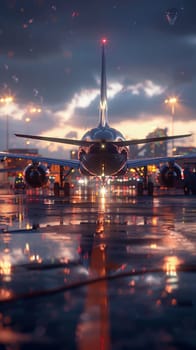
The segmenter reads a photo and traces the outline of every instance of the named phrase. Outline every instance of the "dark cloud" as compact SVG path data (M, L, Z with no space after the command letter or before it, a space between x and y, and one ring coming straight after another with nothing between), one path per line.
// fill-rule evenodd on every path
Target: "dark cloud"
M98 89L96 78L100 73L100 48L99 41L102 36L108 36L107 57L107 73L109 82L117 81L123 85L124 90L116 95L115 99L109 100L109 115L112 121L117 122L119 117L128 120L133 120L145 114L150 118L161 113L168 113L162 107L167 94L176 94L189 105L190 113L184 118L190 118L196 107L194 94L196 83L196 66L195 62L196 48L196 5L195 0L106 0L95 1L79 0L70 1L60 0L49 1L41 0L2 0L0 4L0 95L10 92L16 97L17 102L22 110L29 102L42 105L43 109L42 113L31 126L31 133L40 133L54 127L57 121L54 117L56 111L65 109L74 95L85 89ZM97 98L86 108L77 108L68 124L79 127L92 127L97 123L99 114L99 99ZM139 95L133 95L127 90L128 86L142 83L148 79L155 84L165 88L164 92L157 96L148 97L141 90ZM168 23L165 13L170 8L177 8L178 15L174 26ZM18 131L24 129L23 123L18 121L13 123L12 127ZM0 121L1 131L5 131L3 117ZM176 118L183 121L183 115L179 113Z

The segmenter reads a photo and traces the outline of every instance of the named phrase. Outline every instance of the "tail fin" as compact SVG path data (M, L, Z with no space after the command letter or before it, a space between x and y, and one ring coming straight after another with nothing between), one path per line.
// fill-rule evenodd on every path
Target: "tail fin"
M108 125L107 114L107 87L106 74L105 49L105 45L107 41L106 39L102 39L101 44L102 42L102 53L101 72L101 78L100 97L100 108L99 121L99 125L100 127L104 127Z

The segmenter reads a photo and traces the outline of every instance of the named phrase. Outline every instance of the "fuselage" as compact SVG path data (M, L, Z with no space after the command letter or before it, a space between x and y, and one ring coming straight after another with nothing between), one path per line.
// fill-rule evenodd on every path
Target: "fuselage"
M127 147L121 147L116 145L111 141L120 141L125 140L123 136L117 129L111 128L107 124L104 126L99 126L90 130L83 136L82 140L89 141L93 142L88 146L82 146L80 147L78 156L80 161L80 172L85 175L94 176L103 176L101 177L110 176L122 175L126 172L127 168L126 164L128 155L128 151Z
M118 145L113 143L113 142L125 140L122 134L117 130L113 128L109 127L107 115L107 95L106 72L105 53L105 49L106 39L102 39L102 50L101 73L100 98L100 108L99 123L97 127L92 129L85 133L82 139L84 141L88 141L90 145L80 146L78 157L80 161L80 172L85 175L96 176L113 176L122 175L126 173L127 167L127 161L128 151L127 147Z

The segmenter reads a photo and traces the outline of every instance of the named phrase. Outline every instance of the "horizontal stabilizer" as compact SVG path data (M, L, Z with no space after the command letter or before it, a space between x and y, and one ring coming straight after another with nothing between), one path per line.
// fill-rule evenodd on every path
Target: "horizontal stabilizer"
M159 137L155 137L142 139L128 140L117 141L113 142L115 145L120 146L125 146L141 144L153 142L158 142L167 141L173 139L188 137L192 135L193 134L185 134L183 135L167 136Z
M69 139L59 138L40 136L31 135L19 134L14 134L19 137L28 138L51 142L74 145L79 146L88 146L97 142L97 143L104 142L110 143L110 142L116 145L117 146L126 146L154 142L158 142L167 141L173 139L182 138L191 136L191 134L189 134L170 136L156 137L140 139L130 140L113 141L97 140L88 141L86 140L81 140Z
M40 140L44 141L60 143L65 144L67 144L79 146L89 146L89 145L94 143L94 140L93 142L89 141L81 140L70 139L60 138L49 137L41 136L30 135L20 134L15 134L15 136L20 137Z

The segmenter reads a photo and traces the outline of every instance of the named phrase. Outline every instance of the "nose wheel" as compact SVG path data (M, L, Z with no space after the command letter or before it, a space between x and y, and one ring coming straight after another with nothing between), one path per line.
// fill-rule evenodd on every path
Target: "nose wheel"
M106 178L107 177L103 176L101 178L101 184L104 188L106 186L107 182Z

